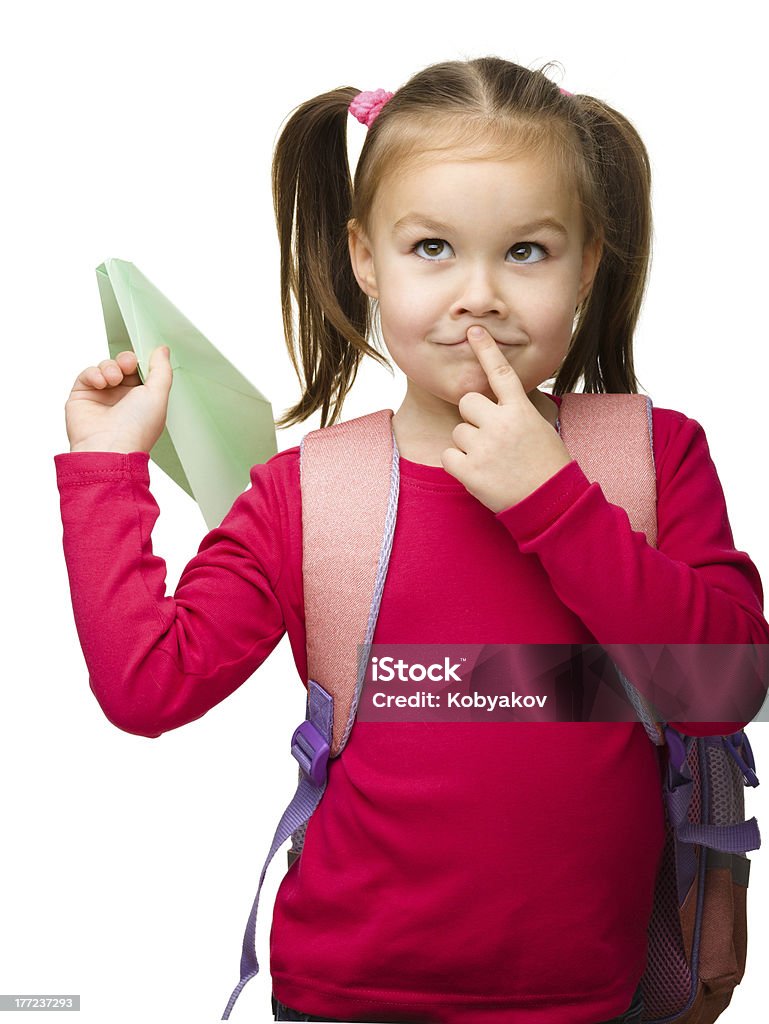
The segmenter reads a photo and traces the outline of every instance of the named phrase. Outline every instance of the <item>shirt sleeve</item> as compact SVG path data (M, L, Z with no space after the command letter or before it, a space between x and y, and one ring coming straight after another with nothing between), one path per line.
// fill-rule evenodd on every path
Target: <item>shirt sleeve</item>
M694 734L714 733L720 725L740 727L758 713L766 693L768 626L763 614L763 587L757 570L746 552L735 549L722 489L701 424L679 412L654 408L655 459L657 482L657 547L650 546L643 532L633 530L625 509L606 500L599 483L590 481L574 459L523 500L495 515L526 554L537 555L561 601L578 615L598 643L625 653L628 677L640 687L647 651L637 647L635 658L631 645L740 645L759 669L722 675L693 670L680 676L680 691L673 702L680 709L695 709L690 730L677 721L670 723ZM700 647L699 668L704 669L705 653ZM725 709L739 709L740 714L723 714ZM663 695L646 692L650 699Z
M269 655L285 632L283 612L275 591L281 570L281 523L269 463L252 467L250 488L237 498L222 524L205 535L196 554L184 568L173 596L166 594L166 562L152 551L151 533L160 511L149 487L148 453L73 452L54 455L63 527L63 543L75 623L90 678L90 686L109 721L125 731L153 738L202 716L241 685Z

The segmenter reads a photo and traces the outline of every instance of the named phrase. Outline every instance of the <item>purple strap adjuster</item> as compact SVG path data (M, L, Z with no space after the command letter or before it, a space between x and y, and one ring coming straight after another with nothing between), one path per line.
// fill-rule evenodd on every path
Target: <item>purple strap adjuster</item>
M665 724L663 729L668 747L670 763L681 776L683 773L683 767L687 759L688 755L684 738L680 733ZM690 778L687 773L687 778Z
M314 726L310 720L305 720L294 731L291 742L291 752L308 778L317 786L321 786L326 779L330 747L318 729Z

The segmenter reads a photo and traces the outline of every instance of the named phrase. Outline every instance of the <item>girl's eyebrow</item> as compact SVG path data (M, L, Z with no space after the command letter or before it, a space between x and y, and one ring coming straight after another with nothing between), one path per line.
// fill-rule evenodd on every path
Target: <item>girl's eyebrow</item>
M412 227L422 227L428 230L448 234L454 230L451 226L418 213L411 212L399 219L394 226L393 233L398 233ZM522 235L534 234L544 230L548 230L566 237L568 232L564 225L554 217L547 216L525 224L514 226L509 229L510 234Z

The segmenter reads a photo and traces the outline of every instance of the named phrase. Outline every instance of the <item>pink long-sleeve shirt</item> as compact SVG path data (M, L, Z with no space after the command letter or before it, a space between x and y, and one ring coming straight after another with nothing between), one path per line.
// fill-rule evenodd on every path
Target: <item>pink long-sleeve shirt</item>
M270 942L274 992L285 1005L332 1018L468 1024L593 1024L624 1012L645 968L647 925L665 832L658 753L639 723L359 723L342 755L330 763L328 787L308 827L303 854L284 876L277 896ZM701 425L677 411L653 408L658 501L658 547L653 549L573 459L522 501L494 515L445 470L402 459L398 519L374 643L574 643L767 644L761 580L747 553L735 549L724 498ZM171 596L165 593L166 563L152 551L151 534L159 509L149 489L148 453L65 453L54 455L75 621L94 692L109 721L126 731L153 738L202 716L249 678L288 631L299 676L307 686L298 446L252 468L250 488L238 498L222 524L205 536Z

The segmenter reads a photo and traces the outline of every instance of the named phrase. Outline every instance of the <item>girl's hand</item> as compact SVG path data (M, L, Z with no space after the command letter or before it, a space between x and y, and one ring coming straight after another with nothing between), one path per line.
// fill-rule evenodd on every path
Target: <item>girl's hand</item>
M167 414L168 399L173 377L167 346L160 346L151 353L147 379L142 385L137 369L137 356L130 350L119 353L115 359L107 359L82 371L77 378L65 406L66 427L71 451L110 451L117 452L150 451L163 431Z
M518 376L487 330L474 326L467 332L468 342L487 375L492 390L498 399L498 405L478 392L469 392L461 397L458 408L465 422L458 424L451 435L456 446L445 449L441 454L443 468L463 484L467 490L496 514L522 500L573 459L558 434L529 400ZM476 341L475 331L482 332Z

